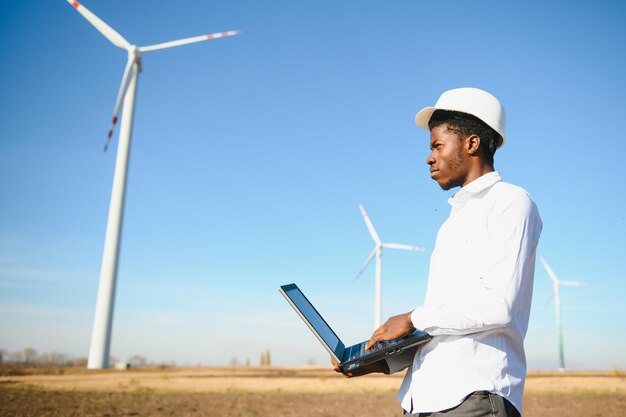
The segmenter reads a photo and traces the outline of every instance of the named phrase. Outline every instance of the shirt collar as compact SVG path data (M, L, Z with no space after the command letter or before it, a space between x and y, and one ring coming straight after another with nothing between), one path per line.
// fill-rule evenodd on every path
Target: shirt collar
M493 171L488 173L487 173L466 185L458 192L451 197L448 202L453 208L462 207L469 199L474 198L491 187L496 183L502 180L499 171Z

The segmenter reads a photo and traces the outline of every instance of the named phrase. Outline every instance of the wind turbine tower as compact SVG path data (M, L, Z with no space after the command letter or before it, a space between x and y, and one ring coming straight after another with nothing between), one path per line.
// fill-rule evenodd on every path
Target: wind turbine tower
M141 60L142 54L163 49L239 34L241 31L231 31L193 37L142 47L131 44L118 33L77 1L67 0L80 14L114 45L126 51L128 56L116 102L114 108L112 121L104 149L106 151L112 137L114 128L117 123L119 111L123 107L120 132L104 247L99 286L87 368L92 369L108 368L114 302L119 256L119 247L122 225L127 174L138 76L142 69Z
M376 258L375 285L374 318L374 328L377 329L382 323L382 254L383 248L405 250L417 252L423 252L424 248L404 244L390 243L383 243L377 233L363 206L359 205L360 210L370 234L375 244L374 248L362 266L355 278L355 280L363 273L373 259Z
M573 281L560 281L549 265L542 256L540 260L552 281L553 283L553 294L555 302L556 317L559 359L559 371L564 371L565 369L564 355L563 338L561 315L560 290L560 286L582 286L587 285L583 282Z

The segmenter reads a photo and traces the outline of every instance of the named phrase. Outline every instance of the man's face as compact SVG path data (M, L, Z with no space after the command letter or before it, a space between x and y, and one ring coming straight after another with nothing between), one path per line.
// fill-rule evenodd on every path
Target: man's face
M442 189L447 190L459 186L463 186L466 180L468 173L468 159L469 157L465 148L465 141L459 139L458 134L453 131L448 130L447 124L436 126L431 130L430 145L431 152L426 161L430 168L431 178L436 181Z

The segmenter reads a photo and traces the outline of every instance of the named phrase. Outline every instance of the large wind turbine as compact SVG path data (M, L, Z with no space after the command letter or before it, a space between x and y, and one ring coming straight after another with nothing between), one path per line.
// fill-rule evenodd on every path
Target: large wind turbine
M77 1L67 0L80 14L114 45L128 52L128 58L114 108L112 122L104 148L105 152L113 135L113 130L118 120L118 113L123 107L119 140L103 255L98 293L88 363L88 369L99 369L108 367L113 310L118 264L119 246L122 224L127 173L138 75L141 71L141 55L144 53L207 40L239 34L239 31L231 31L193 37L142 47L131 44L118 33Z
M370 234L375 243L375 247L366 260L356 276L355 280L363 273L373 259L376 258L375 286L374 321L375 330L381 325L382 321L382 252L383 248L396 249L418 252L424 251L424 248L404 244L390 243L383 243L377 233L363 206L359 205L360 210Z
M548 274L553 282L553 293L555 301L556 318L558 337L559 361L559 370L564 371L565 367L562 329L561 316L560 293L560 285L569 286L582 286L586 285L585 283L576 281L562 281L558 279L556 275L542 256L540 260Z

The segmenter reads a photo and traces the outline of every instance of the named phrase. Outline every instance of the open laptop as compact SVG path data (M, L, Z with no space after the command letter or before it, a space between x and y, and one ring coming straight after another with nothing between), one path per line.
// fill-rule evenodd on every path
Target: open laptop
M288 284L280 287L279 291L294 309L338 364L342 373L346 374L358 368L384 359L389 356L399 354L408 349L414 348L428 341L432 338L428 333L418 330L400 339L378 342L369 350L365 350L366 341L347 347L343 343L297 286L296 284Z

